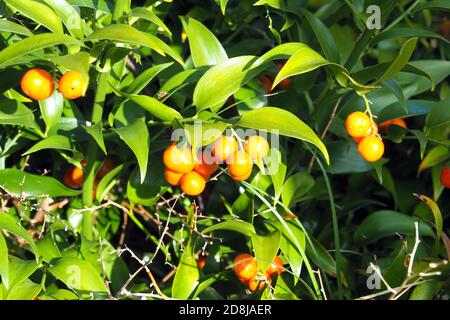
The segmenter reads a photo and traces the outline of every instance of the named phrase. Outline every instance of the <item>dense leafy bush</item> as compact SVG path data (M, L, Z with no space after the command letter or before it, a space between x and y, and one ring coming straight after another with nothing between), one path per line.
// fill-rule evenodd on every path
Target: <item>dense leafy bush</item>
M448 237L450 170L449 32L448 1L333 0L327 1L288 0L144 1L118 0L4 0L0 2L0 230L0 299L357 299L448 299L450 241ZM207 157L227 164L208 163Z

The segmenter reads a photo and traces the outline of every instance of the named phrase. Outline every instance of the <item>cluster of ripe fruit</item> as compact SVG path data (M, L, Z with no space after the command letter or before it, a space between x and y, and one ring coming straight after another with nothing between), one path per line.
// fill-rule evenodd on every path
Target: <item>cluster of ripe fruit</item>
M345 123L345 127L347 132L358 145L358 151L363 158L370 162L378 161L384 155L384 144L378 133L379 129L384 130L389 126L394 124L406 128L406 122L402 119L396 119L384 122L378 126L368 115L360 111L356 111L347 116Z
M55 86L53 77L46 71L38 68L34 68L27 71L23 76L20 83L22 91L30 98L39 101L45 100L51 96L54 92ZM83 79L80 73L77 71L72 70L65 73L63 75L59 80L58 85L58 90L65 98L73 100L83 96Z
M206 187L206 183L218 169L220 164L226 163L229 174L234 181L243 181L249 178L253 169L253 163L260 160L268 154L269 150L269 144L265 138L261 136L255 135L250 137L246 140L243 150L239 150L238 143L234 137L228 136L221 136L209 146L205 149L212 148L210 153L202 151L198 161L193 154L192 148L188 146L180 147L174 142L163 152L163 162L165 166L165 177L168 183L174 186L180 185L183 192L190 196L196 196L202 193Z
M258 267L256 259L252 255L248 254L239 254L234 260L234 271L236 275L241 282L248 287L251 292L255 292L256 290L261 291L265 288L267 284L270 285L273 274L281 274L283 270L283 263L280 257L276 256L273 261L265 271L264 273L258 271Z
M74 189L78 189L82 188L83 182L83 170L77 167L73 166L66 171L63 177L64 184L68 187ZM94 198L95 196L95 191L98 184L101 179L106 176L109 172L115 168L115 164L111 159L107 158L103 162L96 175L94 182ZM88 164L84 159L80 164L84 167Z

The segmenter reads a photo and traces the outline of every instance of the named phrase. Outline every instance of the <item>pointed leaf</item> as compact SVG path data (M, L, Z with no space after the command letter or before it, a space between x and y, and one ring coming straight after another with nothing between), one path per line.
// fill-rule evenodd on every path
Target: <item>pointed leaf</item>
M239 126L267 131L278 131L279 134L298 139L314 144L321 151L328 164L329 160L328 151L323 143L310 127L293 114L286 110L273 107L267 107L250 111L243 114L238 124Z
M200 22L192 18L188 18L182 17L181 20L185 31L188 37L191 55L195 68L211 65L215 65L225 61L229 58L221 44L212 32Z
M42 25L52 32L56 34L63 34L64 32L61 20L55 13L53 10L46 5L36 1L30 0L4 0L7 4L14 8L18 11L23 15L29 18L37 23Z
M149 147L150 140L149 133L148 129L146 125L145 118L140 118L133 123L127 126L113 129L120 137L130 148L136 156L140 170L141 184L144 180L146 175L149 155Z
M66 187L54 178L45 176L35 175L15 169L5 169L0 171L0 186L16 197L41 197L48 196L52 197L75 196L81 193L80 191L70 189Z

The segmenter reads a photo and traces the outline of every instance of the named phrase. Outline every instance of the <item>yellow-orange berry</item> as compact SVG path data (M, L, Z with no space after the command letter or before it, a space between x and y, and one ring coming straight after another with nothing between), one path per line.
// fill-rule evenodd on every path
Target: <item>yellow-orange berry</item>
M44 100L48 98L53 94L54 90L54 81L51 75L44 70L36 68L27 71L24 75L21 80L21 88L24 93L29 97L35 100L39 101Z
M228 157L230 155L235 152L238 148L238 145L236 139L232 137L228 136L221 136L213 143L212 148L212 154L217 161L217 163L224 163Z
M196 196L202 193L204 190L206 186L206 182L204 178L198 173L194 171L182 175L184 176L181 179L181 185L182 191L186 194L190 196Z
M375 136L369 136L364 138L363 138L359 144L358 145L358 151L363 158L370 162L374 162L377 161L383 156L384 152L384 145L383 141L379 138Z
M67 72L61 77L59 81L58 88L59 92L66 98L71 100L79 98L83 95L83 78L81 74L77 71L72 70Z
M174 143L173 143L164 151L163 156L163 162L166 168L173 172L182 173L186 173L190 172L194 169L195 165L194 158L192 154L191 148L186 147L180 148Z
M252 173L253 164L249 155L246 151L239 150L230 155L227 159L228 169L229 174L233 177L240 177L248 175L248 176Z
M248 138L244 147L245 151L249 154L250 158L254 160L258 160L263 158L268 154L270 147L268 142L264 137L256 135L255 135Z
M168 183L174 186L176 186L180 184L180 181L184 174L182 173L180 173L174 172L168 169L165 169L165 178Z
M365 136L370 129L372 125L372 122L370 118L365 113L358 111L356 111L347 116L345 123L345 127L348 134L353 137L361 137Z

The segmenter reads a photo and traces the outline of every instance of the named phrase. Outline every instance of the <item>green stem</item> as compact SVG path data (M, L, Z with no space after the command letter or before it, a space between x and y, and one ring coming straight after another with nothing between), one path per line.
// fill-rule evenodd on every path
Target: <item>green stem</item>
M340 262L342 257L340 249L340 244L339 229L333 193L329 179L327 173L323 164L320 158L316 157L318 163L320 167L323 174L329 198L332 216L333 231L335 246L336 273L338 292L337 290L338 299L342 299L342 287Z
M87 165L84 172L83 194L82 194L84 206L90 208L93 204L93 194L95 178L95 173L98 162L97 160L98 146L94 139L92 137L89 141L87 156ZM92 123L94 124L102 121L103 113L103 108L108 87L109 71L99 76L98 84L93 107L92 118ZM88 240L93 240L93 211L85 211L83 218L83 232Z

